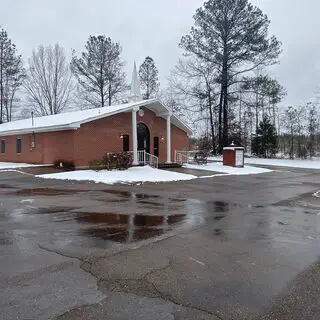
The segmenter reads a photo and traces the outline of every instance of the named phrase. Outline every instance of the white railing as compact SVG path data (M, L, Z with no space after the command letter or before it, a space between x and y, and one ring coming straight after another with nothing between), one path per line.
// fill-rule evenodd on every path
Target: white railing
M138 163L141 165L149 165L149 166L154 168L158 168L159 163L159 159L158 157L146 152L145 150L138 150ZM131 151L129 152L133 154L133 151Z
M143 149L142 151L138 150L138 163L141 164L145 164L145 157L146 159L145 154L146 153ZM132 152L133 154L133 151Z
M200 150L190 151L185 151L175 150L175 162L179 164L188 164L194 162L195 156L196 154L201 152Z
M187 164L193 159L191 158L190 160L190 152L188 151L183 151L175 150L175 163L182 164L180 165Z
M159 158L158 157L146 152L145 153L145 164L147 164L151 167L156 168L158 168L159 160Z

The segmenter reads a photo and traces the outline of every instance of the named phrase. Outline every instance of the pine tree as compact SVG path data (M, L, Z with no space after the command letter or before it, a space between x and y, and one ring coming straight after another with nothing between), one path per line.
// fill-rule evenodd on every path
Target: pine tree
M181 47L186 50L187 54L194 55L215 65L215 68L218 73L217 80L220 84L219 115L219 139L220 147L228 144L229 103L230 99L229 95L230 87L237 82L239 77L245 73L254 70L259 67L269 65L276 63L280 52L280 42L274 37L268 38L268 34L270 22L260 9L250 4L248 0L208 0L202 7L198 9L194 17L195 25L191 30L190 34L183 37L180 43Z
M270 121L267 116L264 116L262 121L260 123L257 131L257 135L254 138L252 142L252 152L256 155L260 157L264 157L265 158L274 156L276 152L277 148L277 135L275 126Z
M139 69L139 75L141 88L143 92L143 98L146 99L154 98L158 91L160 85L158 75L159 73L157 68L155 65L154 61L150 56L146 57Z
M21 55L17 55L17 51L16 47L9 38L7 33L3 28L0 31L0 122L1 124L4 120L6 114L6 121L11 121L12 111L13 104L15 100L15 96L18 89L22 84L22 81L24 77L24 72Z
M74 55L72 61L72 69L83 91L85 98L90 105L94 107L103 107L107 105L110 106L119 93L123 92L126 88L125 74L123 71L124 64L120 57L122 49L119 43L114 43L111 38L103 35L97 36L90 36L85 47L86 51L82 53L81 57L79 58Z

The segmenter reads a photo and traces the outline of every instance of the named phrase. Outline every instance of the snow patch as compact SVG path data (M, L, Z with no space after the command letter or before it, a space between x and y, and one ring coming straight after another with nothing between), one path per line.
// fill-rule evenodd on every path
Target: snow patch
M0 170L7 169L23 168L30 167L36 167L49 166L47 165L37 165L24 163L20 163L4 162L0 162Z
M317 158L313 160L299 160L279 159L275 159L253 158L245 158L245 164L266 165L274 166L291 167L309 169L320 169L320 159ZM210 157L208 158L209 160L218 161L222 162L222 158L221 156L218 156L214 157Z
M86 170L66 172L51 174L38 175L37 177L47 179L75 180L78 181L92 181L98 183L113 184L117 183L154 182L161 182L176 181L189 180L196 179L196 176L169 171L162 170L153 168L147 166L145 167L133 167L123 171L115 170L110 171L104 170L100 171Z
M270 159L250 158L246 158L244 163L252 164L277 166L290 167L300 168L311 169L320 169L320 160L297 160L277 159Z
M218 163L209 163L205 165L201 165L187 164L183 166L190 169L195 169L202 170L218 172L234 175L243 175L258 174L265 173L273 171L272 170L261 168L256 167L246 166L243 168L236 168L227 166L223 166L223 165L224 164L216 162ZM213 175L216 176L220 176L218 175Z

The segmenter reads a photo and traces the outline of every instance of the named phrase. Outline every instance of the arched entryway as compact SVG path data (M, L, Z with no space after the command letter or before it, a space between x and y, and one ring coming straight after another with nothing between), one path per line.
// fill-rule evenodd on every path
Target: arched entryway
M141 151L145 150L148 153L150 153L150 132L148 128L145 124L141 123L140 122L137 126L137 134L138 146L138 150Z

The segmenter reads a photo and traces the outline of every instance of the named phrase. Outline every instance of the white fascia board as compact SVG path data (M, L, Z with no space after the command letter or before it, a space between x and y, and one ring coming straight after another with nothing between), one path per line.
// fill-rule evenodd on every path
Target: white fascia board
M17 130L13 130L0 132L0 137L16 135L22 135L36 133L56 132L59 131L66 131L75 130L79 128L79 126L75 125L59 125L61 126L44 127L34 128L30 128Z

